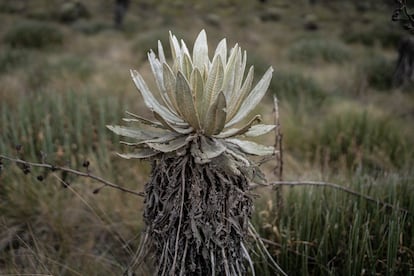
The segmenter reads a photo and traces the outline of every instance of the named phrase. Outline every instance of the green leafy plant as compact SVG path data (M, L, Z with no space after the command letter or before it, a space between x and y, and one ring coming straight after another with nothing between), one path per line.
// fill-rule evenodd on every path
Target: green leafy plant
M274 154L274 148L243 139L263 135L274 129L274 125L261 124L260 115L256 115L239 127L233 127L247 118L263 97L270 83L273 69L269 68L259 82L252 88L254 70L252 65L243 81L247 57L237 44L228 51L226 40L220 41L211 61L209 57L206 33L203 29L197 38L191 55L184 41L179 42L171 32L169 38L173 60L171 66L167 63L162 44L158 42L158 59L152 50L147 54L159 93L160 102L149 89L145 81L137 71L131 69L131 75L147 107L152 111L155 121L131 113L125 121L139 125L135 127L107 126L112 132L131 139L122 143L132 148L132 152L118 154L125 159L148 159L153 162L151 177L145 188L145 201L144 220L146 227L141 249L141 255L152 254L155 259L156 274L197 274L220 275L245 274L248 270L246 263L253 267L246 245L252 206L252 197L248 190L250 182L265 183L265 178L259 169L248 157Z

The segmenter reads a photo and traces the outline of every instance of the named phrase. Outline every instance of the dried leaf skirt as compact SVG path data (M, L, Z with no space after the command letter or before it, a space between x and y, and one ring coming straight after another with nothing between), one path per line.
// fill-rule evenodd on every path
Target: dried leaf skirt
M155 275L241 275L246 274L248 265L251 260L245 246L253 204L253 197L248 191L249 181L242 175L236 175L223 171L218 164L211 162L207 164L197 164L190 155L178 157L163 157L154 161L150 180L145 187L145 203L144 220L146 227L141 244L142 257L147 261L151 259L155 269Z

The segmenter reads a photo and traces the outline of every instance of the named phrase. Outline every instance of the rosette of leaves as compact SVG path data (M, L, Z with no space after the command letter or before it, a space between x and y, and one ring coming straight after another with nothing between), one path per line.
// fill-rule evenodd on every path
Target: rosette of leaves
M263 174L248 157L274 154L274 148L250 141L246 138L260 136L274 130L274 125L262 124L260 115L248 117L264 96L270 83L273 69L269 68L259 82L253 86L254 66L246 70L247 55L237 44L229 50L225 39L221 40L215 50L211 60L209 56L206 33L203 29L196 39L191 54L184 41L180 41L170 32L169 39L173 61L167 62L162 44L158 41L158 57L152 50L147 54L158 90L156 94L152 92L140 74L131 69L131 76L146 105L153 114L151 120L129 112L130 118L123 119L136 126L107 126L112 132L129 139L123 143L131 148L131 152L118 154L125 159L148 159L152 161L151 177L145 188L145 201L144 220L146 227L141 246L140 258L153 257L156 275L241 275L254 270L246 245L252 209L252 196L249 191L250 182L265 183Z

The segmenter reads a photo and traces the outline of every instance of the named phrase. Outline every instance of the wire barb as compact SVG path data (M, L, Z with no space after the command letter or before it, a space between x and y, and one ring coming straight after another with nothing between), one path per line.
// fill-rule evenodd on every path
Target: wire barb
M98 182L103 183L105 187L109 187L128 193L133 194L137 196L144 197L144 192L137 192L121 186L106 180L98 176L91 174L88 172L83 172L70 168L66 166L58 166L46 163L38 163L30 162L17 158L12 158L4 155L0 155L0 160L4 159L16 163L23 171L26 174L30 173L31 167L35 167L48 169L53 172L57 171L61 171L63 175L71 174L83 177L90 178Z

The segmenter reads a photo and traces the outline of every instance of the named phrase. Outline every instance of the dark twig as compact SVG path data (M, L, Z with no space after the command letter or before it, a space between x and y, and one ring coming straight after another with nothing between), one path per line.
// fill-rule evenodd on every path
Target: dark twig
M397 5L398 3L398 8L395 9L392 15L392 21L398 21L403 27L404 28L413 34L414 34L414 13L412 14L409 13L409 9L407 5L406 0L396 0Z
M0 155L0 159L8 160L17 164L26 167L24 168L36 167L48 169L52 171L61 171L65 173L73 174L79 176L89 178L104 184L105 186L109 187L128 193L136 195L141 197L145 196L143 192L137 192L123 187L108 181L98 176L92 174L88 172L83 172L66 167L62 166L57 166L45 163L39 163L29 162L21 159L8 157L9 156Z
M389 203L381 201L370 196L364 195L344 186L339 185L334 183L325 182L311 181L277 181L268 183L270 185L275 187L276 188L282 186L310 186L327 187L332 188L346 192L355 196L357 196L374 203L378 204L387 208L394 209L405 212L408 214L409 212L407 209L401 208L396 207Z
M275 129L275 147L276 151L275 154L276 164L275 168L274 173L278 180L279 181L283 181L283 146L282 144L283 136L281 132L280 118L279 116L278 99L274 94L273 99L274 105L273 110ZM276 199L275 222L276 225L279 225L279 221L281 216L281 212L283 208L282 186L277 186L279 187L275 187L276 195Z

